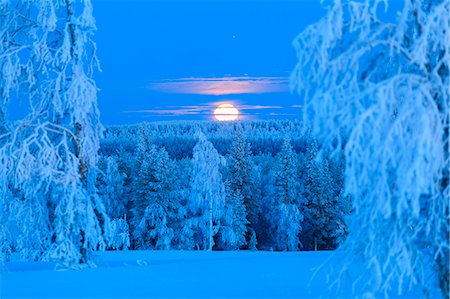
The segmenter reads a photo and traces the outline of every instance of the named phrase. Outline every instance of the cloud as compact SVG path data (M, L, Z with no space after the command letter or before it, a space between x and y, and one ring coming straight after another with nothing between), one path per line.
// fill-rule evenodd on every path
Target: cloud
M274 106L256 105L240 105L239 108L243 110L252 110L269 109L282 109L285 107L281 106Z
M124 112L131 113L143 113L155 115L174 115L172 116L181 115L192 115L203 114L199 111L183 109L150 109L148 110L144 110L126 111Z
M165 107L155 107L152 109L132 110L123 112L128 113L143 113L151 115L168 116L191 115L200 115L211 114L211 108L207 108L207 106L169 106Z
M273 116L293 116L298 114L295 113L268 113L268 115Z
M240 105L229 101L227 102L220 102L203 104L199 105L183 106L157 106L150 109L134 110L122 111L125 113L144 113L149 115L160 116L169 116L192 115L213 115L213 111L221 104L227 103L232 104L240 111L240 115L250 114L245 112L247 110L253 110L276 109L282 109L285 107L281 106L257 105Z
M270 93L289 92L289 85L288 78L284 77L232 77L210 78L191 78L169 79L156 81L149 83L147 87L151 90L164 93L187 94L210 95L252 94L265 93Z

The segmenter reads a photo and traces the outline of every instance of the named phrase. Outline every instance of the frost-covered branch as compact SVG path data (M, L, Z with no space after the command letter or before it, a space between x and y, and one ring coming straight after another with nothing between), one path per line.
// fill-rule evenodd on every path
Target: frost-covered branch
M0 118L1 135L0 144L0 170L2 210L2 223L6 223L10 230L18 229L18 221L7 217L15 212L12 208L19 210L28 202L32 202L44 212L40 214L28 213L28 219L37 218L42 227L49 227L37 241L40 249L34 258L55 258L73 266L89 261L89 251L104 248L106 241L102 235L108 230L109 221L104 211L103 205L96 195L95 184L97 153L102 132L96 100L96 88L92 75L96 60L91 49L96 47L92 37L95 27L90 0L37 1L3 1L0 5L0 74L0 95L1 99ZM8 121L8 107L11 101L29 102L29 111L23 119L14 122ZM27 243L23 241L20 246L13 244L14 240L8 240L9 246L22 253L28 252ZM26 238L30 233L27 228L20 226L19 238ZM19 198L23 203L17 202Z
M345 247L350 257L359 256L366 262L369 280L363 283L370 290L382 290L385 294L395 286L399 293L412 286L418 284L429 290L436 284L430 282L427 275L434 271L444 296L448 297L449 229L449 178L450 26L449 22L450 6L449 1L406 0L403 11L396 24L383 23L376 15L380 8L388 9L386 1L376 0L358 1L344 0L330 5L326 17L306 29L294 42L299 60L291 79L294 88L305 98L304 117L313 123L314 131L326 148L338 150L345 146L346 160L345 190L354 198L354 213L352 217L349 237Z

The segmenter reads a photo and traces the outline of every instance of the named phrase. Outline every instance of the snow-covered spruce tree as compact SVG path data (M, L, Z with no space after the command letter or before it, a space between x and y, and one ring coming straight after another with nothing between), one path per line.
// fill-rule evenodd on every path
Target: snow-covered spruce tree
M198 141L193 150L192 166L191 189L189 204L189 209L195 219L195 225L199 239L198 240L196 246L206 250L212 250L214 243L214 237L217 233L220 227L220 221L221 215L224 205L225 194L224 185L220 171L220 166L225 166L225 159L218 154L212 143L208 141L203 133L197 132Z
M109 243L108 241L109 248L117 250L125 250L129 248L131 244L130 239L129 225L126 220L126 216L123 218L117 218L111 221L111 233L109 239Z
M0 98L0 131L5 132L0 137L0 197L2 209L1 223L11 223L7 218L16 214L10 201L21 200L24 205L34 206L27 221L47 224L48 232L41 231L42 226L38 225L40 244L35 244L35 257L55 259L73 267L89 262L90 252L105 246L103 235L108 229L108 220L103 205L96 194L95 185L97 154L102 128L97 107L96 94L97 90L92 75L96 66L95 45L91 37L96 28L92 13L92 5L89 0L39 1L7 1L0 2ZM8 106L13 100L28 104L27 114L21 119L14 122L8 120ZM17 248L21 253L28 248Z
M310 140L307 149L305 157L305 175L302 182L302 194L306 201L304 211L305 220L303 228L302 241L305 249L312 250L335 249L337 242L336 238L342 239L341 234L343 229L341 219L350 212L344 209L341 203L346 197L340 197L335 195L335 187L328 164L328 158L322 157L319 162L318 155L317 141L313 138L307 138Z
M305 249L309 250L328 249L330 241L327 237L328 233L331 229L331 217L333 208L332 204L333 194L334 191L330 175L324 167L323 160L318 162L318 152L317 141L313 138L308 138L309 142L305 156L305 176L302 182L302 196L306 199L304 213L305 219L303 227L304 231L302 235L302 241Z
M275 235L274 245L276 250L289 251L297 251L302 245L299 238L299 235L302 229L301 223L302 223L304 217L298 206L295 204L287 204L283 202L279 204L275 207L271 213L271 217L274 224L274 228L273 232Z
M295 204L300 204L302 200L299 193L299 182L297 172L297 155L294 151L290 142L289 137L286 137L283 142L280 151L276 157L274 177L275 195L281 204L281 202L288 204L290 203Z
M100 172L97 179L98 192L105 206L107 215L112 219L124 218L126 214L126 202L124 194L124 180L127 176L119 172L118 164L115 156L110 156L108 157L101 157L98 164L99 166Z
M147 157L149 150L154 149L154 145L153 140L149 126L146 122L137 128L137 140L136 155L135 153L136 159L136 163L132 177L136 177L140 170L141 165Z
M274 179L273 170L275 163L275 158L270 154L263 154L254 156L254 162L256 166L255 186L260 190L260 209L261 209L259 222L257 227L256 227L259 240L259 245L262 250L271 250L275 249L275 236L273 233L273 223L272 214L276 205L273 195L274 193Z
M136 179L136 196L134 200L133 210L134 244L136 249L170 249L174 233L171 224L176 217L176 210L177 210L175 193L173 188L174 178L173 174L175 167L164 148L158 148L152 144L143 159L138 176Z
M143 175L150 173L155 170L152 165L144 160L153 158L157 150L156 146L153 144L149 129L146 124L142 124L137 129L136 139L137 143L136 150L133 159L126 159L126 162L134 162L132 166L126 169L131 177L131 182L129 182L128 191L127 195L131 198L128 208L131 217L128 218L131 234L132 234L131 247L136 249L135 238L135 233L136 229L144 215L145 210L148 205L148 197L147 199L148 188L147 183L150 178ZM121 157L125 156L124 153L125 152L122 148L121 153ZM126 167L126 165L122 165L122 167Z
M236 130L236 135L231 147L228 159L228 177L230 192L234 194L234 196L239 193L243 197L247 216L247 231L246 236L247 242L250 240L251 236L255 234L254 229L258 221L259 212L260 208L255 195L255 190L254 167L250 145L246 140L243 129L241 125L237 125Z
M126 221L127 217L127 209L126 211L127 201L125 195L124 181L127 175L119 172L119 169L116 156L110 156L108 157L100 157L98 164L99 172L97 179L97 185L98 193L105 206L106 213L111 219L110 235L108 238L108 248L117 249L127 249L130 245L129 227Z
M231 189L229 181L225 181L225 203L221 221L221 226L219 230L220 237L220 241L223 245L223 249L230 249L234 250L239 249L247 242L245 238L247 230L247 226L246 211L244 203L244 198L238 189Z
M305 30L294 40L299 60L291 79L294 86L305 100L304 118L312 122L315 132L326 148L339 149L345 146L346 169L345 176L345 191L354 199L348 237L344 248L350 259L361 258L370 274L362 280L361 288L386 293L395 287L399 293L413 286L423 287L426 292L438 284L444 297L449 297L449 165L450 40L450 2L446 0L405 0L403 10L395 23L388 23L380 19L378 14L389 1L374 0L368 1L341 0L331 3L325 17ZM435 274L435 279L429 279L430 272ZM344 141L341 136L349 136Z
M130 225L131 218L132 212L131 212L135 190L134 187L135 178L137 177L135 170L137 168L136 163L135 153L127 152L121 145L117 151L116 160L119 173L123 175L123 184L122 195L124 200L123 202L125 206L125 213L127 216L127 220Z
M331 205L332 209L331 222L331 229L328 236L330 239L330 248L336 248L342 244L348 233L348 227L346 221L347 217L351 214L352 208L352 203L351 196L345 194L344 189L344 180L345 162L344 153L340 152L333 157L333 159L325 157L324 165L327 172L329 172L333 186L332 191Z
M299 238L299 234L302 229L301 224L304 215L300 212L299 205L302 209L304 202L299 193L299 182L297 172L297 156L290 143L290 139L286 137L283 142L281 149L276 158L276 162L274 174L274 200L276 206L272 213L272 218L277 250L286 250L293 251L298 250L300 243Z
M175 188L179 200L179 204L176 221L172 224L174 231L173 248L181 250L191 250L195 248L194 233L194 218L193 220L189 208L190 189L191 173L191 159L187 158L179 160L176 164L175 175L176 179Z

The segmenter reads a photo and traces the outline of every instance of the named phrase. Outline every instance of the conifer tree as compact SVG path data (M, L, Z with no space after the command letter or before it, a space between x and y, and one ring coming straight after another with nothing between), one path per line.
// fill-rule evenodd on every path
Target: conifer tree
M127 224L126 217L124 218L118 218L111 221L111 236L109 242L109 246L111 249L120 250L125 250L129 248L131 244L130 239L129 225Z
M123 177L123 195L125 207L125 214L127 215L126 219L131 229L132 212L131 213L135 191L134 185L135 179L138 175L137 169L140 167L137 164L136 153L128 151L121 145L120 145L116 155L117 167L118 171ZM139 143L138 141L135 143Z
M274 209L277 205L274 199L274 181L273 169L275 164L275 159L271 154L255 155L256 174L257 173L255 185L260 191L258 192L259 196L261 211L261 215L257 228L256 226L258 237L260 240L258 246L265 250L275 249L275 243L273 229L274 226L272 216Z
M246 212L244 203L244 199L239 190L233 190L230 186L229 180L225 184L225 190L226 190L224 211L222 217L220 231L221 242L224 244L225 249L240 249L246 242L245 238L247 230L247 226Z
M126 207L127 203L125 198L124 181L126 175L119 172L118 164L115 156L108 156L110 157L103 158L99 160L99 167L101 171L98 177L98 188L99 194L106 208L106 212L111 219L123 218L126 214Z
M345 194L344 189L344 182L345 160L343 153L335 155L334 159L326 158L333 187L333 192L331 208L332 207L331 225L332 229L329 234L331 238L330 246L334 249L343 243L348 233L348 229L347 220L352 210L352 205L351 196Z
M175 170L176 184L175 188L176 190L179 204L177 210L177 218L174 224L173 222L174 232L174 236L173 245L175 249L186 250L191 250L195 248L194 231L194 222L193 216L189 208L190 192L190 186L192 167L191 159L185 157L184 159L177 161Z
M139 249L170 249L174 233L171 224L176 217L175 194L173 187L174 177L173 178L174 166L167 153L163 148L159 149L154 145L151 145L148 152L141 158L143 158L136 184L136 196L134 202L133 215L135 247Z
M303 207L303 200L300 196L299 191L299 184L297 172L297 158L290 143L290 139L286 137L283 142L281 149L276 158L274 178L274 196L276 207L273 213L273 224L275 228L276 238L276 247L280 250L297 250L300 244L299 235L302 229L301 224L303 220L303 216L298 206Z
M305 232L303 235L305 245L307 249L330 249L331 239L330 239L333 234L333 229L332 216L336 207L335 204L334 187L328 165L328 159L318 160L318 153L317 142L313 137L308 146L306 156L306 175L303 190L303 195L306 200L305 209Z
M246 140L242 126L238 125L236 129L236 136L233 142L230 150L228 172L228 177L230 192L234 194L233 196L242 196L244 201L247 217L247 231L246 236L248 242L251 236L255 234L254 229L258 222L259 213L260 209L259 204L255 195L255 189L254 167L250 145Z
M225 159L218 154L212 143L208 141L203 133L197 133L198 141L193 150L192 166L191 189L189 208L192 214L195 218L195 225L199 239L196 245L205 250L212 250L214 243L214 238L220 227L221 210L223 210L225 195L224 185L219 167L225 165Z
M283 142L281 149L276 158L275 173L274 172L275 180L275 194L279 202L283 202L286 204L298 204L302 201L299 195L299 182L297 172L297 156L293 149L289 139L290 138L286 137Z

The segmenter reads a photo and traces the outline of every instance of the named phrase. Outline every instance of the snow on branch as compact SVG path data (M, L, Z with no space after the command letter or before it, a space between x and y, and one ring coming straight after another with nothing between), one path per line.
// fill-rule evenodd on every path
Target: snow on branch
M407 287L418 284L430 289L434 286L427 277L431 260L437 269L435 273L444 294L448 294L449 226L449 115L450 27L449 23L450 5L448 1L406 0L403 10L396 23L387 23L377 18L380 5L388 9L388 1L371 0L363 1L336 1L328 7L328 14L317 23L310 26L293 41L299 61L291 77L292 87L305 99L304 118L312 124L315 133L326 148L338 151L345 146L346 160L345 190L354 199L349 238L344 246L348 253L362 258L370 272L367 289L385 292L396 286L399 294ZM430 255L425 248L432 248Z

